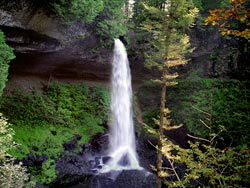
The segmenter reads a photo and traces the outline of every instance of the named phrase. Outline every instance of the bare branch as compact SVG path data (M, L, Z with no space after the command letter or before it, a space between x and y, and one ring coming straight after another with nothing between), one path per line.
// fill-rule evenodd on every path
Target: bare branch
M205 114L209 116L211 116L211 114L202 110L201 110L196 107L192 105L192 108L196 109L196 110Z
M204 121L200 119L200 121L206 128L210 129L210 128Z
M168 157L168 160L175 175L179 182L181 182L181 180L175 169L174 164L174 160L171 161ZM182 187L185 188L185 187L182 183Z
M210 143L210 141L206 139L198 137L193 136L189 134L186 135L188 136L195 139L205 141Z

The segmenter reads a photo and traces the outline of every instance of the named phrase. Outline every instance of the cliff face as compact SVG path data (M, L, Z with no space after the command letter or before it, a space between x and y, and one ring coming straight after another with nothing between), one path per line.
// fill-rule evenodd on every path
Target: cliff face
M68 25L61 20L52 10L49 5L45 0L41 1L29 0L1 0L0 5L0 29L6 34L7 43L15 49L16 59L11 63L9 81L13 79L17 80L17 77L31 76L49 80L53 78L59 79L63 78L72 79L88 80L98 82L108 82L110 75L110 64L112 56L112 49L107 49L100 47L98 38L92 34L86 26L80 23L75 23L72 25ZM191 40L196 48L195 52L191 55L192 61L184 69L183 73L187 72L194 69L202 69L206 73L213 65L208 60L211 52L214 48L219 37L218 33L206 36L198 32L192 32ZM131 53L130 62L133 81L140 82L143 80L148 80L153 74L151 70L147 70L143 65L143 51L139 52L136 45L133 51L137 51L136 56ZM133 44L133 36L130 40L130 45Z
M68 77L90 79L108 79L109 75L109 69L112 50L100 48L96 37L90 34L84 25L77 23L70 25L65 24L62 20L49 9L48 4L29 0L17 0L13 1L3 0L0 3L0 29L5 33L7 43L15 49L16 59L11 63L10 70L10 79L12 75L33 75L43 77Z

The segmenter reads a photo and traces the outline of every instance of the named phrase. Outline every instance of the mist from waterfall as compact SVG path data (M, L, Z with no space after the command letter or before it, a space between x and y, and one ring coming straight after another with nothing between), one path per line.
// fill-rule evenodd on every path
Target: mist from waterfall
M122 42L118 39L116 39L115 42L113 59L112 64L111 90L111 121L109 143L109 148L108 155L111 156L111 159L107 165L106 168L107 171L113 170L136 169L140 168L136 152L135 137L133 120L132 103L132 96L131 77L128 58L127 57L127 53L125 47ZM105 171L105 167L103 170Z

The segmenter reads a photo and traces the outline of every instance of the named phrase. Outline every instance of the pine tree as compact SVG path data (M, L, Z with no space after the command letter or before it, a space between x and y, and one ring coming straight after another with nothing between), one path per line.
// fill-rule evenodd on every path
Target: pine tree
M198 9L194 7L191 0L177 0L173 1L169 0L151 0L144 3L147 16L142 25L143 29L151 34L151 38L149 41L149 51L146 55L146 62L149 67L157 67L162 73L160 80L154 80L161 84L161 91L160 114L159 126L158 133L157 156L156 168L157 174L157 188L161 188L161 179L164 175L162 168L162 155L164 136L164 129L169 129L170 121L168 116L169 112L165 105L166 101L166 91L167 87L177 84L174 80L179 75L170 68L186 64L185 54L193 50L190 48L189 37L185 34L185 30L193 25L194 19L198 12Z

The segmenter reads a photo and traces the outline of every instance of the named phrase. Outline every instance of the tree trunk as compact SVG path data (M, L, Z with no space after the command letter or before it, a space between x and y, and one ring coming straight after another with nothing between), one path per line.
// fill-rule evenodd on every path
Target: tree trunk
M125 11L124 9L125 13L125 17L126 23L129 19L129 15L130 17L129 12L129 7L130 3L129 5L129 0L126 0L125 3Z
M157 188L161 188L161 180L160 173L162 169L162 144L164 136L163 134L164 118L164 113L166 97L166 86L165 81L162 86L161 97L160 114L160 120L158 141L157 154L157 162L156 166L157 174ZM164 72L163 75L165 74Z

